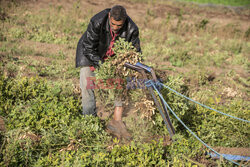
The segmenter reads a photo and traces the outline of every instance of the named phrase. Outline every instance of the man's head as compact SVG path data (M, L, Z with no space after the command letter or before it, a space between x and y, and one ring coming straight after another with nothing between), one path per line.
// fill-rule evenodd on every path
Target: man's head
M118 5L116 5L112 7L110 12L109 15L109 21L111 28L114 33L117 33L122 27L127 17L126 9L122 6Z

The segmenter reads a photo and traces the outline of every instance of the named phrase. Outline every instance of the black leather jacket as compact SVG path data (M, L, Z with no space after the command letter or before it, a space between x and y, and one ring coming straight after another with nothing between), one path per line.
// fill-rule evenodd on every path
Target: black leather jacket
M110 9L105 9L91 18L90 22L86 31L82 36L79 41L77 46L76 57L76 67L87 66L98 66L100 60L101 61L103 62L103 59L106 53L110 43L111 39L110 28L108 16ZM118 35L117 35L116 39L120 37L125 39L126 41L131 42L138 52L142 51L141 50L140 45L139 34L139 30L136 24L134 23L130 17L127 17L127 18L123 26L120 30Z

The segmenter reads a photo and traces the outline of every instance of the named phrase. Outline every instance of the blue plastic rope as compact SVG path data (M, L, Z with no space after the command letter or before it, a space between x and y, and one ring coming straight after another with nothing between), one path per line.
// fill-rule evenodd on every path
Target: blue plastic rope
M212 148L203 141L193 132L191 131L193 130L189 129L175 113L167 103L161 94L157 89L155 85L155 83L150 80L151 81L147 81L147 86L153 86L153 87L156 91L162 100L168 108L176 118L190 133L198 140L204 145L218 155L223 157L225 159L237 165L241 165L231 160L224 157L223 156L223 155L219 153ZM148 84L150 83L150 85Z
M250 121L246 120L230 115L217 110L207 106L196 101L176 91L165 85L161 83L157 83L155 84L159 84L164 87L170 90L178 95L183 97L193 102L202 106L206 108L214 111L227 116L244 122L250 123Z
M237 160L250 161L250 157L246 156L235 155L227 154L222 154L223 156L231 160ZM207 153L213 158L221 158L219 156L213 153Z

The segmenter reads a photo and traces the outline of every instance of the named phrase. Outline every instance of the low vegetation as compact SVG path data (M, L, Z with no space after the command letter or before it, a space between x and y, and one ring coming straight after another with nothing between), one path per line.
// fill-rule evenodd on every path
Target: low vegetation
M63 1L57 3L49 2L45 0L36 3L13 1L0 1L0 131L0 166L130 166L206 166L234 166L229 162L223 159L213 160L206 154L208 150L198 141L170 114L171 120L176 131L173 142L169 141L168 132L159 113L155 108L151 108L149 112L142 110L131 111L124 119L129 130L133 135L133 141L129 142L112 138L104 129L109 118L103 119L96 117L81 115L81 103L78 79L80 70L75 68L75 53L77 41L86 29L91 16L100 10L87 2L75 1L70 3ZM248 78L250 47L250 29L247 19L249 15L249 8L243 8L239 11L235 8L226 9L222 7L203 7L175 1L164 1L130 0L132 6L142 5L143 9L138 9L138 13L131 15L140 28L140 34L144 63L155 68L163 83L183 94L225 113L249 120ZM184 99L163 88L161 92L173 110L187 125L193 131L205 142L214 147L242 147L249 148L249 125L203 108ZM132 110L137 101L144 98L143 94L144 90L140 89L129 93L132 101L128 108ZM223 1L224 5L250 5L245 1L229 1ZM2 127L1 120L5 121L5 131ZM128 7L128 13L132 13L134 9ZM89 5L86 10L82 10L84 5ZM213 17L217 14L219 22ZM233 19L224 19L230 15ZM210 1L215 4L220 1Z

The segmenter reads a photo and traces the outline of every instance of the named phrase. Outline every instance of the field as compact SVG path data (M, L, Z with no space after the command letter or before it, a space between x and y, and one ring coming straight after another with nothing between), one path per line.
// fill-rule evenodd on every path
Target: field
M215 4L223 5L234 6L243 6L247 7L245 6L249 7L250 3L248 0L182 0L185 1L199 3L214 5Z
M231 162L224 159L212 159L206 154L208 150L185 129L172 114L170 116L176 131L174 142L170 140L168 132L158 111L134 111L134 103L127 104L124 116L124 121L134 138L130 142L112 137L104 130L111 116L113 108L108 106L104 108L98 100L99 117L88 116L84 118L81 114L81 95L79 85L79 69L75 67L75 53L78 40L87 28L90 18L99 11L117 4L121 4L127 9L127 13L139 27L142 52L144 63L154 68L165 84L187 96L220 111L250 121L249 85L250 31L250 10L248 1L220 1L198 1L206 4L193 3L181 1L167 1L131 0L121 1L115 0L107 2L103 0L89 1L58 0L22 1L4 1L0 2L0 151L0 166L172 166L234 166ZM190 102L164 89L161 92L168 103L185 124L210 146L222 153L250 156L250 138L249 123L239 121L201 107ZM138 98L135 92L132 96L135 102ZM241 164L250 165L244 161L237 161ZM210 5L210 3L219 4L221 5Z

